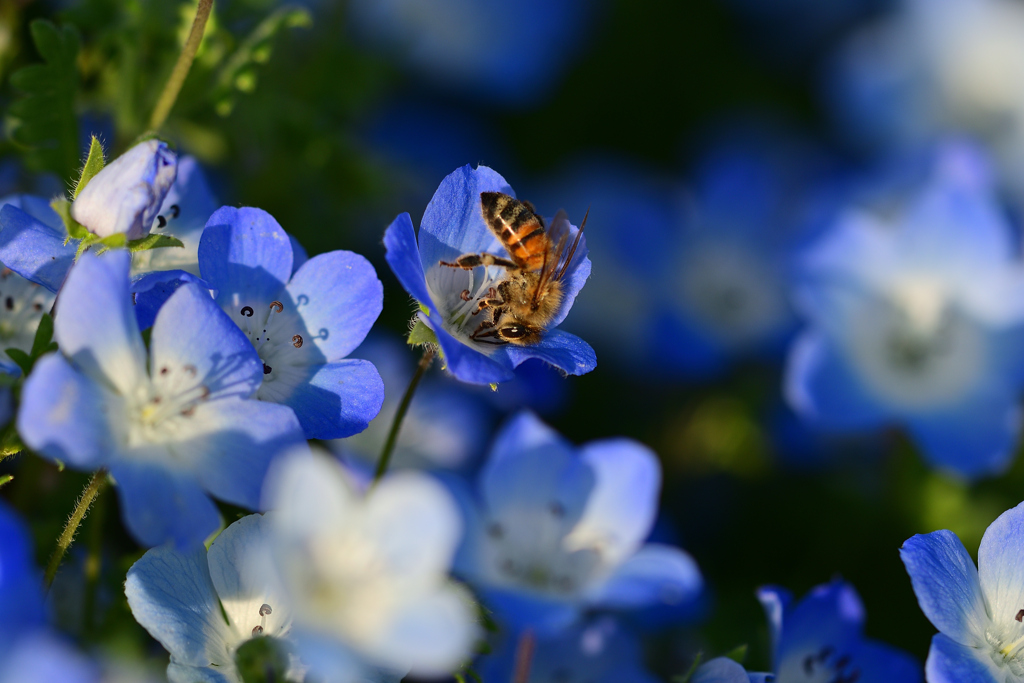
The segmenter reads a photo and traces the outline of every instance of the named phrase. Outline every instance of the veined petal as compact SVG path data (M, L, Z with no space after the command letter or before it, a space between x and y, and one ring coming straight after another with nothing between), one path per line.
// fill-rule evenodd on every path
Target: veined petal
M167 678L170 683L241 683L235 667L224 667L228 672L222 673L208 666L192 666L182 665L172 661L167 668Z
M154 546L172 541L180 548L187 548L201 543L220 526L220 513L198 483L187 475L169 470L158 465L121 459L111 465L111 473L118 484L117 489L121 506L122 520L135 540L146 546Z
M711 660L700 666L695 673L691 683L749 683L748 675L743 667L733 660L726 657L720 657Z
M259 394L261 399L276 401L293 408L307 438L328 439L348 437L363 431L380 411L384 398L384 385L376 369L368 360L346 359L338 362L306 367L300 377L303 381L290 389L286 395L280 396L276 393L285 380L284 376L263 386Z
M290 239L274 218L263 210L248 207L238 208L226 206L217 210L208 221L200 241L198 256L201 276L218 290L217 302L223 307L227 305L234 306L240 296L266 304L278 297L291 275L293 258Z
M151 549L129 569L125 583L125 594L134 617L171 655L173 663L185 666L208 667L211 663L223 667L229 663L229 644L232 640L228 624L224 621L207 564L206 550L200 543L182 552L167 545Z
M1004 678L992 662L985 651L965 646L940 633L933 637L925 668L926 677L929 683L1004 683Z
M292 247L293 255L292 275L294 275L309 259L308 253L298 240L293 235L289 233L289 239Z
M596 606L613 609L632 609L661 604L672 606L694 599L703 588L703 579L694 559L683 551L673 547L648 543L618 566L608 578L589 599Z
M62 235L18 208L8 204L0 208L0 262L20 275L54 292L60 289L69 270L74 262L76 247L74 243L64 244L66 235Z
M493 464L510 457L514 457L522 451L547 446L556 446L571 450L572 445L555 430L538 418L536 414L528 410L521 410L508 420L495 437L490 450L489 464Z
M955 409L915 418L908 422L908 428L927 460L934 465L969 479L1000 474L1008 468L1016 454L1015 450L1021 433L1022 415L1020 407L1014 397L1008 396L977 397L960 405Z
M310 342L315 344L328 361L336 361L347 356L361 343L380 314L383 306L383 288L372 265L364 257L351 252L338 250L313 257L297 270L287 288L307 330L314 334Z
M128 273L130 254L124 250L112 250L99 257L86 252L71 270L57 300L54 327L54 336L62 352L93 381L102 382L124 395L129 394L144 381L146 374L146 352L132 308Z
M161 373L182 372L183 368L192 367L196 378L209 390L209 400L215 400L229 396L244 398L251 396L262 383L263 365L248 338L216 304L205 289L196 284L185 284L178 289L161 309L154 324L151 339L151 371L154 377Z
M826 646L838 651L859 640L862 632L865 614L862 602L852 585L837 580L815 588L790 610L786 614L777 654L777 666L780 677L787 668L802 666L802 660L807 652L819 652Z
M110 404L110 395L75 369L59 354L50 354L40 359L25 382L22 393L22 402L17 418L18 432L30 448L51 458L58 459L76 468L94 469L102 465L114 451L113 436L106 409Z
M661 482L660 465L654 453L640 443L626 439L610 439L586 444L581 450L581 458L595 473L595 485L590 493L582 518L565 541L571 546L578 543L582 547L600 546L603 559L613 566L631 555L647 536L656 516Z
M153 272L148 272L140 276L134 277L131 284L132 298L139 328L144 330L152 326L161 307L180 286L187 283L195 283L206 290L210 289L208 283L196 276L183 270L164 270Z
M384 236L384 243L386 250L386 259L396 277L409 294L419 302L432 310L432 315L439 316L426 286L424 270L420 259L415 230L408 213L403 213L398 216L386 230Z
M982 593L987 601L992 622L998 626L1006 627L1015 626L1015 619L1020 609L1024 608L1024 502L1000 515L987 529L980 544L978 556L978 574Z
M502 363L463 343L452 336L440 325L435 325L431 318L427 318L425 322L434 330L442 350L445 369L461 381L476 384L487 384L505 382L515 377L509 362Z
M592 347L585 341L573 334L557 329L552 329L547 332L538 344L526 346L505 345L502 349L514 368L532 357L540 359L560 369L570 375L582 375L594 370L597 364L596 355Z

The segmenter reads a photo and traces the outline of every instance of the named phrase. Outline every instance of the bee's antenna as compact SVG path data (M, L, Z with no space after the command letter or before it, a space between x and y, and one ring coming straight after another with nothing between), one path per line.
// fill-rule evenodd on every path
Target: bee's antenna
M583 234L587 220L589 216L590 207L588 206L587 211L578 231L577 235L572 245L562 268L557 277L560 281L565 274L569 266L572 261L580 240Z

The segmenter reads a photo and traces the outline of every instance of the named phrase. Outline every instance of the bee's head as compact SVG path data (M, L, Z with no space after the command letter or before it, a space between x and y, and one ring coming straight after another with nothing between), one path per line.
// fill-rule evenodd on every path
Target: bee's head
M526 346L540 343L542 330L536 327L517 320L513 320L500 325L497 330L498 336L504 341L513 344Z

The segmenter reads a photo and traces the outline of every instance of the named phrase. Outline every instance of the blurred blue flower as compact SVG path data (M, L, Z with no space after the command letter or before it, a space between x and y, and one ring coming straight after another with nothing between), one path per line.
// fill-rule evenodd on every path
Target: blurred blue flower
M598 3L584 0L521 0L512 4L495 0L439 0L425 4L416 0L355 0L346 6L355 32L373 44L395 54L409 67L439 85L468 92L504 104L532 104L550 91L566 70L571 57L585 44Z
M249 341L200 287L182 286L161 310L154 325L148 355L137 326L129 292L129 252L120 249L98 257L86 253L68 275L68 283L57 303L54 332L61 352L42 357L25 383L17 423L19 433L31 449L78 469L91 470L106 466L117 483L123 521L135 539L148 547L173 539L180 545L202 542L220 523L219 513L207 493L252 510L258 506L260 491L270 459L283 448L306 443L293 411L284 406L249 399L263 380L263 366Z
M277 639L282 647L290 649L289 636L293 618L290 604L274 581L269 545L270 521L261 515L249 515L231 524L214 539L207 551L202 545L182 551L168 545L151 549L128 570L124 593L135 619L171 653L167 674L171 682L242 683L236 665L236 651L251 638L266 637ZM301 682L305 676L301 664L293 654L287 680Z
M439 261L453 261L465 253L503 253L504 249L485 223L481 212L480 192L495 191L514 195L511 188L500 175L484 165L474 169L466 165L445 178L425 211L418 237L408 213L399 215L386 231L384 239L388 262L399 281L421 306L420 320L435 332L448 370L459 380L477 384L499 383L512 379L516 367L528 359L535 357L574 375L586 374L597 366L593 348L580 338L555 328L563 321L590 273L591 265L583 238L565 273L563 303L540 342L532 345L482 343L469 338L480 322L471 313L479 296L497 283L504 271L496 266L469 271L440 266ZM467 290L478 293L466 299L462 296ZM578 231L571 229L570 240Z
M593 609L632 610L662 603L677 604L694 598L703 588L703 581L694 560L680 549L664 545L643 543L655 520L660 484L660 468L656 456L637 441L615 439L592 442L577 449L527 411L515 416L500 432L479 478L477 495L462 495L468 529L456 563L459 573L477 588L485 604L494 610L499 620L516 628L531 628L540 633L550 633L574 623L584 611Z
M307 438L331 439L349 436L364 430L380 410L385 395L378 371L368 361L345 358L362 342L383 308L383 289L372 266L363 256L341 249L316 256L296 268L296 251L290 238L273 217L261 209L223 207L211 216L202 235L198 253L201 276L216 293L215 301L243 331L262 361L263 377L255 398L288 406L294 410ZM137 304L148 299L140 292L136 297Z
M410 671L413 676L430 678L448 674L468 658L478 635L475 606L466 591L446 578L462 531L457 507L442 486L422 473L407 471L391 473L366 492L360 491L344 468L333 458L308 452L285 456L267 478L265 502L271 510L271 546L265 557L271 558L292 612L292 637L302 661L310 667L310 679L329 681L361 681L370 675L396 681Z
M638 638L610 616L604 615L586 621L549 636L538 637L535 642L528 683L565 683L569 681L585 681L589 683L656 683L660 680L645 669L643 662L643 653ZM480 659L480 676L486 681L513 681L516 653L520 636L514 632L505 636L494 652Z
M27 530L21 520L0 500L0 602L4 607L4 617L0 622L0 683L99 683L99 673L93 665L50 632L45 625L41 579L32 560L33 550Z
M959 683L1000 683L1024 680L1024 599L1024 503L1003 513L987 529L980 543L977 567L957 536L949 530L913 536L902 545L901 553L922 611L940 632L933 637L926 667L928 681L955 681Z
M421 383L405 417L390 464L391 468L412 468L463 471L473 467L481 455L490 433L493 415L486 404L460 384L445 379L428 376ZM344 457L353 457L369 465L376 464L403 394L413 374L413 357L410 348L400 340L371 334L351 355L372 363L383 379L385 400L379 414L362 433L331 442L332 451Z
M810 323L791 351L785 389L791 405L814 425L826 429L852 431L875 429L891 422L904 426L932 464L969 478L998 473L1008 468L1021 427L1017 397L1023 377L1024 359L1019 353L1024 325L1024 267L1010 227L988 185L988 176L971 156L954 155L944 158L928 187L889 216L854 210L845 213L834 228L802 256L796 291L797 302Z
M774 674L746 674L742 666L725 658L713 659L698 669L692 683L763 683L775 680L779 683L794 683L798 681L855 681L859 683L921 683L920 665L910 656L886 645L862 637L865 610L853 586L841 579L815 588L800 602L794 606L792 595L784 589L768 587L759 590L758 595L768 617L772 641Z
M93 233L101 237L124 233L126 240L138 240L148 235L166 195L175 180L177 172L177 155L164 143L154 138L137 144L113 160L97 173L72 202L70 211L73 219Z

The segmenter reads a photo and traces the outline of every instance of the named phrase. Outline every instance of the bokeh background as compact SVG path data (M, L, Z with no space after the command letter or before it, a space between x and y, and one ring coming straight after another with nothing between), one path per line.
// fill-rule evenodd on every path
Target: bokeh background
M596 347L599 368L589 375L564 380L542 366L529 367L513 385L471 391L433 369L406 428L398 463L471 470L503 416L530 406L576 443L624 434L654 447L664 463L663 513L656 534L692 552L709 582L705 599L684 609L640 616L652 669L667 677L685 671L697 651L718 654L747 643L750 670L769 669L768 629L753 590L771 582L801 593L838 575L855 583L868 609L868 634L925 658L933 629L918 608L897 549L913 533L952 528L973 552L987 524L1024 497L1024 460L1003 477L971 485L928 468L901 431L836 438L808 430L784 404L782 382L786 346L801 324L786 299L787 253L823 230L842 207L854 201L892 201L920 181L929 143L945 132L968 136L1004 151L1005 119L977 121L950 97L931 111L914 70L870 31L923 3L876 0L354 0L283 6L269 0L216 0L213 22L167 128L173 145L200 160L221 203L265 208L313 254L341 247L362 253L374 263L385 288L385 312L361 354L379 364L393 405L419 357L401 343L414 307L384 263L383 230L400 211L418 220L441 178L462 164L489 164L548 216L564 206L577 224L589 207L588 233L594 275L565 325ZM140 135L189 26L194 4L169 0L0 2L0 94L6 134L0 144L0 192L60 193L75 174L90 134L97 134L114 155ZM135 623L120 597L125 570L141 555L120 529L114 496L105 496L88 520L55 589L61 627L105 648L158 660L163 654ZM82 44L74 63L80 84L73 112L54 112L45 131L19 120L13 71L39 60L27 27L37 17L76 26ZM2 491L33 524L41 563L86 477L36 461L20 463L20 477ZM686 248L700 220L719 220L754 261ZM1016 106L1013 81L994 77L977 99L1001 116ZM387 408L368 434L330 446L347 457L376 452L387 425ZM1019 33L978 39L1024 43L1023 2L999 2ZM1005 177L1007 213L1016 214L1016 176Z

